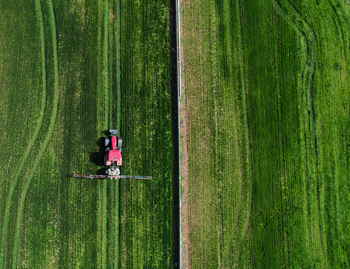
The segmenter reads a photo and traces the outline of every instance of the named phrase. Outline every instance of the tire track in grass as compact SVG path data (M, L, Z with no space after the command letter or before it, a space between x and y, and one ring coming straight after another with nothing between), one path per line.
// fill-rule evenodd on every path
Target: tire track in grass
M41 52L42 68L42 91L41 106L39 114L38 124L24 154L24 156L21 162L14 179L10 187L9 194L7 198L6 203L5 213L3 227L2 231L0 257L0 268L4 268L4 260L5 252L7 237L7 232L9 220L10 211L12 204L12 200L16 186L17 186L20 174L21 174L30 152L37 138L42 125L46 103L46 67L45 48L44 29L43 16L41 7L40 0L36 0L36 4L37 16L39 17L40 33L39 37L40 39Z
M57 46L56 21L53 6L52 0L48 0L47 2L49 10L49 22L51 30L52 41L52 45L54 60L54 92L53 111L50 120L50 124L45 138L39 153L37 157L31 172L26 182L20 198L20 203L17 215L16 227L15 234L15 240L13 250L13 255L12 268L17 268L19 237L20 229L26 196L31 183L33 177L43 155L48 144L54 127L57 114L58 106L59 95L58 84L58 69ZM41 9L40 0L37 0L36 3L37 7ZM41 33L43 33L43 26L41 29ZM42 12L40 16L42 20Z
M245 146L246 158L245 162L247 163L247 174L249 194L247 196L247 201L246 220L244 230L241 234L241 237L239 241L240 246L243 241L248 233L249 229L251 212L252 210L252 200L253 184L252 175L251 158L250 147L249 130L249 126L247 106L247 94L248 88L246 84L246 75L244 57L244 42L243 31L241 21L241 17L240 0L236 1L237 16L237 20L239 31L239 51L241 80L242 94L242 102L243 108L242 110L244 122L242 125L244 126ZM238 263L240 263L240 259Z
M336 7L334 3L329 2L333 14L334 13L331 17L334 23L336 31L338 32L339 43L341 44L342 50L342 58L346 58L347 49L344 49L349 47L348 42L346 42L346 36L347 29L344 29L348 24L345 22L347 15L345 15L342 9ZM335 216L336 228L340 237L340 242L346 242L346 239L344 237L345 232L344 231L342 223L341 225L343 212L341 204L340 192L341 194L340 178L339 176L335 176L334 181L334 189L336 194L335 197L335 204L336 212ZM336 123L333 126L333 141L339 141L339 136L335 135L337 132ZM334 163L339 163L337 160L336 154L333 153ZM339 251L344 256L346 256L344 248ZM322 208L325 209L324 198L323 201ZM337 170L340 168L335 168L335 175ZM326 239L323 240L327 243Z
M109 0L105 0L104 11L104 19L103 52L103 70L104 78L103 87L105 98L104 97L105 102L104 107L105 111L104 112L104 122L103 129L106 130L109 128L109 124L110 120L109 117L110 113L109 100L109 90L108 57L108 42L109 32L108 34L109 26ZM107 193L108 195L107 188L108 180L103 180L102 185L102 245L102 268L107 268Z
M101 37L101 13L99 8L98 11L98 21L97 26L98 30L97 41L97 51L98 49L97 58L97 81L96 92L97 106L96 110L97 126L97 137L98 135L99 137L101 128L103 128L100 123L103 115L100 110L101 104L101 83L100 79L101 65ZM101 216L102 208L100 204L98 207L98 215L99 219L97 220L98 222L97 233L97 243L102 246L102 240L101 236L102 228L102 218ZM99 183L99 202L101 199L101 180ZM98 255L98 259L100 263L100 256L102 255Z
M116 127L120 135L121 117L121 86L120 82L121 70L120 66L121 62L120 51L120 37L121 27L120 22L121 24L120 11L120 0L116 0L116 57L116 79L117 101L117 118ZM114 268L119 268L119 221L120 223L119 214L119 195L120 181L118 180L114 183L116 184L115 193L115 202L116 200L115 207L116 214L115 233L115 255Z
M307 231L307 238L309 247L316 260L318 255L322 260L324 266L328 266L327 256L325 254L325 248L327 247L323 242L321 231L321 226L319 218L320 214L320 203L318 161L317 142L315 122L315 113L313 99L313 84L315 71L316 53L316 48L317 42L316 35L311 26L290 3L288 0L284 1L284 5L289 14L284 11L281 6L276 0L272 0L274 6L277 11L284 20L295 29L301 38L303 53L304 57L302 65L301 80L301 87L305 89L305 95L301 92L300 99L302 141L302 150L305 157L305 175L304 184L305 216ZM312 177L314 177L316 185L314 203L310 203L312 198L308 198L310 192L314 192L311 188L314 183L310 183ZM313 156L309 156L308 151L309 143L312 145ZM310 228L312 218L317 229ZM311 132L311 137L307 135L308 128ZM314 214L311 217L311 210ZM313 142L309 142L310 138ZM316 241L319 244L315 245Z
M283 11L282 7L280 5L276 0L272 0L274 7L276 10L285 21L297 32L301 39L302 44L306 44L306 46L303 46L303 50L305 50L301 53L304 55L302 63L301 79L301 83L303 86L305 82L304 79L307 67L308 58L307 39L305 33L293 22L291 17ZM304 206L305 204L304 212L304 216L306 224L306 227L308 226L309 220L307 213L307 203L308 205L307 190L306 183L304 183ZM307 228L307 234L306 232L308 246L311 246L310 241L311 239L310 230ZM303 153L305 157L306 152L305 145L302 146L304 149ZM300 101L302 101L302 94L300 97ZM302 137L301 141L303 141L304 137ZM301 122L303 122L302 117L301 118ZM300 104L300 109L302 110L301 106ZM310 256L310 253L307 254Z

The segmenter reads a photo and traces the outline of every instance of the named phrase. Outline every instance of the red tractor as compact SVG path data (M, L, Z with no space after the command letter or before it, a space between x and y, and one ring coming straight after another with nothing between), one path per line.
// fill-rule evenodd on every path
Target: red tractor
M105 137L105 150L106 152L104 156L104 162L108 169L106 170L106 174L116 176L120 174L120 170L116 167L122 165L122 153L121 155L122 147L122 138L120 137L116 137L117 131L116 129L112 129L108 131L113 135Z
M104 163L107 168L106 173L108 175L94 175L74 174L73 177L80 178L88 178L92 179L96 178L101 179L152 179L152 176L136 176L120 175L120 171L118 167L122 165L122 153L121 155L122 147L122 137L116 137L118 130L114 129L109 130L111 135L105 137L105 146Z

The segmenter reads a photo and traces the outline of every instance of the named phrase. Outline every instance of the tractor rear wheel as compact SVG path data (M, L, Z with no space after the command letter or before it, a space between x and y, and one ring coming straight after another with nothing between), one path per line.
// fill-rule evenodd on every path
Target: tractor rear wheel
M122 148L122 137L118 137L117 141L118 141L117 147Z

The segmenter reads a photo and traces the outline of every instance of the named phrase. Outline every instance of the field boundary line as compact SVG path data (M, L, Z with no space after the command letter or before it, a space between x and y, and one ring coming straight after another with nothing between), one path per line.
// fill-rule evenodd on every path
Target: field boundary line
M20 174L21 174L30 152L37 138L41 128L43 120L46 103L46 67L45 48L44 29L43 20L43 16L41 8L40 0L36 0L36 5L37 15L39 16L40 34L41 57L42 61L42 90L41 107L40 109L38 123L33 135L28 145L23 158L18 169L14 179L10 187L9 194L6 203L4 219L1 242L1 249L0 264L0 268L4 268L4 264L5 248L7 237L7 231L9 219L10 211L12 204L12 200L14 193L14 191L17 185Z
M12 268L17 268L19 237L20 229L22 217L26 196L37 167L44 153L50 139L56 119L57 114L59 97L58 80L58 68L57 45L56 22L53 6L52 0L48 0L49 14L49 18L52 37L52 44L54 60L54 78L55 76L54 85L54 94L53 111L50 120L50 124L45 138L37 158L30 174L27 180L23 191L21 195L20 203L17 216L14 247L13 248L13 259Z
M181 39L180 34L180 11L179 7L180 5L179 0L170 1L169 12L170 47L172 49L176 50L173 55L172 52L170 58L173 66L172 71L172 97L173 111L172 113L175 117L173 118L174 122L172 123L173 127L173 143L174 149L173 176L173 196L174 200L173 207L173 237L174 235L173 251L174 259L173 263L174 268L181 268L181 255L182 257L181 248L182 239L181 220L181 182L180 139L180 108L181 86L181 65L180 56L181 50L180 43Z
M188 221L187 210L183 210L183 203L182 196L186 196L187 189L183 190L182 185L185 181L187 186L187 174L185 174L187 170L188 163L187 152L187 133L186 131L182 134L180 130L186 130L187 126L186 125L186 116L185 94L182 90L183 85L182 82L182 65L184 64L184 60L181 56L182 50L182 28L181 7L182 5L181 0L175 0L176 24L176 38L177 52L176 57L177 79L177 85L178 109L177 113L178 125L179 148L178 152L179 154L178 158L179 162L179 199L178 197L179 205L179 240L179 262L178 267L182 269L183 265L185 269L188 264L188 242L184 239L188 237L188 224L184 224ZM186 234L187 235L183 236L184 228L183 230L183 225L187 226ZM183 138L181 140L180 138L183 134ZM187 197L183 199L187 201ZM187 255L184 258L183 255Z

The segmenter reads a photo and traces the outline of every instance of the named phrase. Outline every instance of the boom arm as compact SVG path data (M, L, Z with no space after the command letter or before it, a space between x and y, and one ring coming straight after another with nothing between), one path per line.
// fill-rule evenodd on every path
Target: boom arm
M103 179L152 179L152 177L150 176L137 176L119 175L115 176L109 175L90 175L78 174L74 174L73 177L78 178L85 178L96 179L94 178Z

